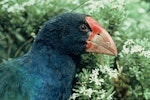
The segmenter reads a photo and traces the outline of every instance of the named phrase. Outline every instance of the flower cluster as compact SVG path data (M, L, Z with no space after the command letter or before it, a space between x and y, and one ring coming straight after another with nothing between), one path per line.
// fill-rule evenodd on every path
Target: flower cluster
M147 58L150 58L150 50L146 50L148 51L143 51L142 50L141 55Z
M134 39L129 39L126 41L124 43L122 51L118 54L120 55L119 63L122 64L123 68L122 74L130 76L131 77L128 77L132 85L133 83L135 88L134 89L131 85L131 89L128 91L133 94L129 96L133 97L131 96L136 95L138 96L136 97L140 97L142 92L141 92L140 88L144 88L143 89L143 93L145 96L146 99L148 95L145 91L148 87L147 83L149 82L149 68L150 52L150 43L149 39L145 38L141 39L137 39L133 40ZM135 89L139 88L138 90ZM138 84L140 83L141 85ZM138 83L137 81L138 79ZM136 94L135 92L136 90Z
M71 1L73 0L67 0L67 3L70 3L80 7L81 6L83 7L81 8L85 11L89 11L86 13L92 14L96 12L102 11L100 10L103 9L104 9L109 6L111 10L112 9L116 9L120 10L124 9L124 0L88 0L84 2L81 3L79 0Z
M9 0L4 0L1 2L0 3L2 5L2 9L6 9L7 12L11 12L24 11L26 6L30 6L34 4L35 4L35 0L31 0L26 2L21 3L23 4L15 3L12 5L9 4Z
M104 8L104 4L101 0L97 1L94 0L90 0L86 3L89 5L88 8L85 7L85 9L91 9L89 11L89 13L97 12L96 11L101 9L102 8L103 9Z
M79 5L79 3L80 5L79 0L73 0L75 1L71 0L68 0L65 2L70 3L71 3L75 5Z
M142 46L138 44L132 39L128 39L124 44L123 46L122 53L125 54L137 54L141 56L143 56L147 58L150 58L150 50L144 50L146 49Z
M11 4L9 0L4 0L0 2L0 5L2 5L2 9L6 10L8 12L12 12L12 13L21 11L25 11L25 7L30 6L37 4L49 3L51 1L45 0L47 1L35 0L31 0L25 1L21 3L16 2L12 3Z
M100 65L100 69L103 74L108 74L109 78L117 78L119 73L118 72L116 69L113 69L107 66L104 66L104 67Z
M90 0L87 2L88 6L89 12L92 13L100 11L100 9L104 9L104 8L109 6L110 7L112 8L110 9L117 9L122 10L123 9L124 1L125 0Z
M97 85L101 86L101 83L104 82L104 79L102 79L98 78L99 74L99 69L94 69L93 71L92 69L92 74L90 74L90 79L89 77L90 83L94 82L96 86Z
M93 88L88 88L87 90L85 86L82 86L81 89L82 90L78 92L84 95L89 97L90 99L92 95L92 93L95 92L91 89Z
M77 83L80 85L82 86L77 88L78 89L73 89L74 92L70 99L73 100L77 99L75 98L80 98L81 96L81 98L94 99L99 100L104 99L111 100L114 93L113 88L112 88L109 90L105 90L101 87L105 85L103 84L106 84L106 81L101 77L104 76L108 78L106 79L112 79L117 78L118 74L117 70L114 70L107 66L102 66L100 65L99 67L94 69L90 72L91 71L87 71L83 70L83 73L81 73L84 77L86 74L86 79L82 79L86 81L82 82L84 81L80 82ZM85 97L82 97L83 95Z

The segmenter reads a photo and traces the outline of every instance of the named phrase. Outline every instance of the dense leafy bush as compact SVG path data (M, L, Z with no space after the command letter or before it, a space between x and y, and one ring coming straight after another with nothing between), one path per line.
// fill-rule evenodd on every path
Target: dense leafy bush
M0 2L0 25L0 63L4 60L8 60L10 58L17 57L23 54L28 51L34 38L41 27L45 21L56 15L60 13L72 11L86 13L92 16L101 23L112 36L115 41L117 45L118 51L118 56L116 57L109 56L103 55L90 54L86 54L82 56L82 61L80 65L81 69L79 68L78 74L76 75L77 81L74 85L73 91L74 92L70 99L89 99L98 100L123 99L146 99L150 99L150 81L149 77L150 71L150 26L150 19L149 21L150 12L148 12L149 6L148 2L144 2L148 0L125 0L88 0L90 1L82 0L83 1L75 0L73 1L71 0L22 0L16 1L16 0L4 0Z
M58 14L66 11L67 9L66 4L62 2L54 0L47 0L43 1L39 0L20 0L18 1L14 0L10 1L8 0L4 0L0 2L1 11L0 9L0 25L1 23L0 30L0 54L1 60L3 59L7 59L11 57L16 57L23 54L28 51L32 41L31 33L33 33L37 34L37 33L45 21Z

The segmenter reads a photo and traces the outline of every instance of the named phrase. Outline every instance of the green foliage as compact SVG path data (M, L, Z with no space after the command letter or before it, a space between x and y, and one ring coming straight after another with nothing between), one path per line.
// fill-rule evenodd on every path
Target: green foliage
M31 43L33 40L32 36L31 38L31 33L37 33L45 21L46 21L51 18L51 17L63 12L66 11L67 8L65 3L58 2L58 0L47 0L43 1L39 0L32 0L30 1L26 0L27 1L21 0L18 1L14 0L10 1L8 0L4 0L0 2L0 25L1 23L0 30L0 56L1 60L15 57L22 55L29 50Z
M126 76L126 77L130 82L128 83L128 87L130 84L130 90L129 88L130 95L130 99L135 99L141 98L141 99L150 97L148 96L150 95L146 92L149 91L150 93L150 90L148 88L150 85L150 81L149 76L150 70L149 66L150 64L149 59L150 61L150 42L149 40L144 38L143 40L137 39L136 40L130 39L125 42L123 46L123 48L119 55L120 55L120 57L119 61L122 67L123 67L122 74Z
M149 19L150 13L148 12L149 8L149 4L146 2L147 0L109 0L73 0L75 1L69 0L19 0L4 0L0 2L0 25L0 62L4 60L22 55L29 50L34 38L45 21L56 15L60 13L72 11L86 13L90 15L100 22L100 23L113 37L117 46L118 50L118 57L107 56L94 54L86 54L82 56L82 61L80 66L84 67L80 70L76 76L78 80L75 84L73 89L74 93L70 99L77 99L81 100L86 99L93 99L91 100L101 99L105 100L116 99L120 100L121 99L146 99L146 100L150 99L150 81L149 77L150 71L149 65L150 55L150 21Z
M77 74L76 78L77 77L78 77L80 81L78 81L74 87L73 91L75 92L70 99L76 99L74 98L80 99L84 99L82 98L87 99L98 100L102 99L106 100L105 99L109 100L112 99L112 95L113 96L115 92L114 93L114 88L115 88L113 84L114 84L113 79L116 78L119 73L118 74L117 70L114 70L108 66L105 66L97 65L96 68L92 69L93 70L83 68L82 71L82 73Z

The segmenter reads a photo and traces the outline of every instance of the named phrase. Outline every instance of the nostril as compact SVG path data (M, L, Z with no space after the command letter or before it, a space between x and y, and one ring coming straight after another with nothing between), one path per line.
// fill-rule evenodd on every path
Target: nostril
M99 35L100 35L100 33L96 34Z
M91 41L89 38L87 41Z

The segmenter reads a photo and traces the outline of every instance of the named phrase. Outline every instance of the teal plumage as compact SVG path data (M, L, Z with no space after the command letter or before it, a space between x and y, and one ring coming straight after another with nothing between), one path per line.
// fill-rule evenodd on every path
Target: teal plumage
M89 16L84 14L74 13L65 13L51 19L46 22L38 33L34 41L30 50L26 54L22 56L0 64L0 100L68 100L72 93L72 86L76 71L76 67L80 61L80 55L86 52L92 52L109 54L113 55L117 55L116 47L112 39L106 31L93 19Z
M88 35L79 30L79 25L83 23L85 23L85 16L87 16L83 14L71 13L67 13L56 17L46 22L43 27L39 32L30 50L26 54L21 57L10 60L0 64L0 100L67 100L70 96L71 94L72 82L75 75L76 66L76 62L74 58L74 56L85 52L86 44L85 40L87 39ZM71 27L74 26L73 28Z

